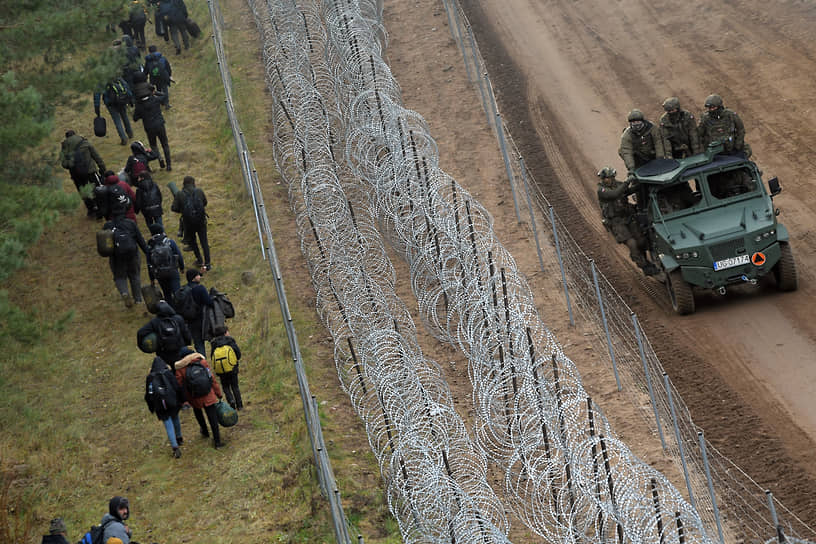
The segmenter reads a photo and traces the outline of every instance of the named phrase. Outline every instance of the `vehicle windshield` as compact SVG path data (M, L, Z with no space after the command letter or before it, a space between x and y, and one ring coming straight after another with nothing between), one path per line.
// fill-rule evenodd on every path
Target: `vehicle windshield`
M757 190L758 185L751 172L747 167L744 167L716 173L708 175L707 178L710 192L713 197L720 200L753 192Z
M699 189L699 182L695 179L660 188L652 194L661 215L671 215L692 208L701 201L701 193Z

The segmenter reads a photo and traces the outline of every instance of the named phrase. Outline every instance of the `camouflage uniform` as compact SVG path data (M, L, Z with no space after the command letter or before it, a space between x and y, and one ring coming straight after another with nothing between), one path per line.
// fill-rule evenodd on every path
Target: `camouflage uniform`
M645 253L647 245L646 240L636 223L634 215L636 210L634 205L628 201L627 197L635 191L629 184L617 180L613 178L604 178L598 183L597 194L602 214L602 221L606 228L615 238L615 242L624 244L629 248L631 260L641 269L645 269L649 263L646 258Z
M751 154L750 147L744 143L745 131L743 123L738 115L733 111L727 108L722 108L717 118L709 110L702 114L698 128L700 140L704 150L711 142L722 142L724 147L724 153L742 152L749 158Z
M660 131L664 139L669 144L666 148L670 153L673 158L683 158L700 153L703 151L694 115L689 112L681 109L675 114L665 113L661 116L659 121Z
M653 123L644 120L643 128L636 133L631 127L627 127L622 133L619 154L626 166L627 170L631 173L639 167L656 158L670 158L670 152L667 156L667 149L671 150L670 145L661 132Z

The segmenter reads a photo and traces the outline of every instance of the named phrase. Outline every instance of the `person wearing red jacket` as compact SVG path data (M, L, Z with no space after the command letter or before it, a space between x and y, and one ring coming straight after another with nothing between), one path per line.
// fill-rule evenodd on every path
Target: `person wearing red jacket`
M126 182L121 180L116 174L109 170L105 174L102 187L104 191L95 191L98 209L103 212L105 219L110 220L119 215L123 215L136 223L136 216L134 205L136 195L132 188ZM126 195L129 202L122 201L122 194ZM114 186L118 186L115 191L110 188Z
M213 445L217 449L223 446L220 435L216 409L216 404L222 397L222 392L218 382L212 379L212 373L207 362L202 354L194 352L187 347L183 347L179 352L179 359L174 364L176 378L184 391L187 400L192 407L203 437L209 437L210 434L205 423L204 412L206 412L214 440ZM210 374L210 388L205 395L193 396L187 383L187 373L191 364L199 362Z

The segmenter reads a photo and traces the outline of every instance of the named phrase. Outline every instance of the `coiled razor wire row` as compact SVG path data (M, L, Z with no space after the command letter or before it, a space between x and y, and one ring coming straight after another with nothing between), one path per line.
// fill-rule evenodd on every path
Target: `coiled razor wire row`
M342 385L365 424L369 440L386 482L388 501L406 542L507 542L508 525L502 505L486 481L486 458L472 445L463 422L453 408L451 395L437 365L422 356L409 313L394 291L394 273L368 209L350 204L364 201L357 185L349 182L349 172L336 162L334 153L337 124L334 87L325 80L319 27L314 24L316 12L296 9L291 2L250 3L263 38L269 86L276 100L275 158L289 186L290 201L295 212L302 250L307 259L317 295L318 308L335 341L335 360Z
M692 420L689 410L672 384L660 380L665 372L648 339L639 329L634 314L603 275L596 271L598 281L594 283L591 260L572 237L567 226L555 212L531 174L520 160L509 164L513 182L522 186L523 191L528 191L534 201L530 211L533 216L529 222L535 232L550 232L544 250L546 257L539 260L543 271L554 276L559 276L558 259L563 257L569 298L586 319L584 324L593 327L598 339L597 346L614 361L626 388L647 399L639 403L648 419L654 422L653 429L661 434L665 452L679 459L681 447L690 470L690 486L696 499L697 509L710 529L715 526L714 505L704 480L705 466L704 454L708 462L723 519L731 522L725 529L733 540L761 542L777 530L776 508L780 510L786 538L796 537L801 541L816 542L816 532L782 504L772 498L773 509L766 504L767 492L749 476L702 437L702 433ZM472 29L457 0L443 0L452 33L461 49L468 76L477 88L490 125L495 128L501 123L484 60L475 41ZM502 135L515 157L522 157L506 126L502 127ZM558 233L560 255L555 253L553 231ZM606 335L601 317L603 312L610 332ZM654 397L654 408L650 411L647 392ZM646 291L654 288L649 282L642 282ZM677 422L677 437L672 429L675 418ZM665 295L652 293L657 298ZM604 347L608 342L613 348Z
M469 358L477 417L476 440L506 472L506 491L518 515L536 532L551 539L600 542L615 539L708 542L698 514L662 475L637 459L612 433L605 419L584 392L577 371L538 317L530 291L511 258L494 236L490 215L451 178L439 169L436 147L421 116L405 110L389 92L397 87L379 54L379 43L356 5L329 1L322 4L328 46L334 50L325 56L335 62L336 98L355 97L350 104L338 103L341 114L348 112L345 146L348 165L364 184L363 190L383 230L411 263L412 280L424 321L440 337L459 345ZM290 102L294 93L284 88Z

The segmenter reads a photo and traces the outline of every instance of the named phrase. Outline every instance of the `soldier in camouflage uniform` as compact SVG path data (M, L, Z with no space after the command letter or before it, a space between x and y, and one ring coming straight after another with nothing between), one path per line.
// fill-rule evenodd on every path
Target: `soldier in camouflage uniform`
M628 116L629 126L622 132L619 154L626 166L630 177L637 168L656 158L671 158L669 143L654 124L646 119L640 110L632 109Z
M703 151L700 141L695 118L690 112L681 109L679 99L675 97L669 97L663 103L663 108L666 112L660 117L659 126L662 135L669 144L668 150L673 158L678 159L697 154Z
M610 167L605 167L597 173L601 181L598 185L597 194L602 214L602 221L607 230L615 237L616 242L624 244L629 248L631 260L647 275L655 275L658 271L657 267L646 259L647 242L635 219L636 206L628 201L628 195L634 193L636 189L632 184L615 180L616 170Z
M751 148L744 142L745 132L743 123L738 115L733 111L724 107L722 98L718 95L712 94L706 100L705 105L706 111L702 114L698 128L699 136L704 149L711 143L721 142L724 148L723 152L727 154L742 154L748 159L751 155Z

